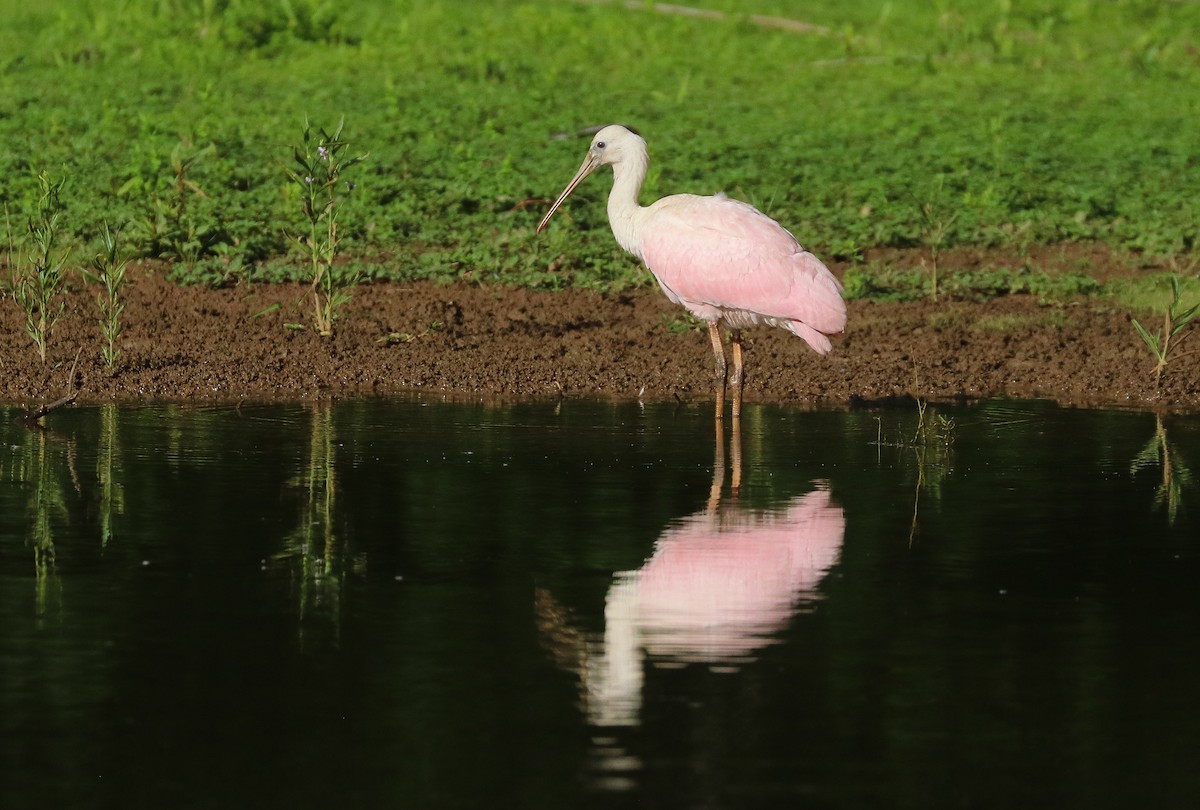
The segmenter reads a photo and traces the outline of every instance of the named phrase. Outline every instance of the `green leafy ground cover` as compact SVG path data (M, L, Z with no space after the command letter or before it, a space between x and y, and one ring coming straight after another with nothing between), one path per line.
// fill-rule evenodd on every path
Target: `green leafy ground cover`
M736 12L718 20L567 0L417 2L285 0L68 0L47 4L0 0L0 200L6 212L9 260L22 252L25 214L37 203L39 171L65 180L63 233L79 266L98 252L104 220L121 229L122 243L136 257L166 259L181 282L302 279L306 268L295 237L305 229L298 191L284 170L306 119L332 131L342 120L351 150L370 153L341 204L341 249L364 278L470 280L548 287L616 288L646 284L648 276L614 245L605 220L606 181L590 180L553 229L536 238L534 224L583 157L583 127L622 120L647 136L654 160L642 201L681 191L738 195L786 223L809 248L828 258L857 259L872 247L985 246L1022 251L1033 245L1093 239L1133 254L1191 262L1200 244L1200 3L1153 0L960 0L691 2L693 6ZM855 283L860 294L901 295L911 280L894 285L864 262ZM753 24L737 11L809 21L822 29L808 34ZM991 290L1046 286L1033 269L979 280ZM1087 289L1086 279L1052 282ZM939 279L947 293L964 280Z

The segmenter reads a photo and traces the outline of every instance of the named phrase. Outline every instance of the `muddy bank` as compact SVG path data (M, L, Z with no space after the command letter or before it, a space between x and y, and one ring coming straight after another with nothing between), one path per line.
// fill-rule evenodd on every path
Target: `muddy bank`
M298 400L410 391L485 397L590 397L691 401L710 396L711 352L704 330L691 328L655 287L615 295L581 291L549 292L464 285L382 284L361 287L343 311L332 339L288 326L310 322L307 288L299 285L253 285L220 290L174 286L156 273L135 269L128 287L120 361L112 372L102 365L93 295L78 288L65 296L65 310L53 333L49 361L44 366L24 328L23 314L11 298L0 301L0 401L31 406L60 397L77 352L78 402ZM837 406L907 396L941 400L1001 396L1047 398L1066 404L1182 409L1200 408L1200 353L1181 355L1156 387L1149 353L1129 324L1129 315L1099 297L1050 306L1024 294L981 302L945 300L908 303L851 302L848 328L829 357L819 357L789 333L763 328L747 333L747 401L802 406Z

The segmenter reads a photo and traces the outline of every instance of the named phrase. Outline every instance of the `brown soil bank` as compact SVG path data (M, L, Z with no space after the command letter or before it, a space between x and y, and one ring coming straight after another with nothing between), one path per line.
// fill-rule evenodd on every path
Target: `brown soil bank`
M65 294L65 310L52 335L48 362L44 366L24 328L24 316L12 298L0 300L0 402L33 406L62 396L77 351L78 402L294 400L413 391L489 397L589 396L652 401L708 399L713 361L705 332L687 327L681 312L655 288L608 295L584 291L546 292L494 287L383 284L362 286L343 310L332 339L287 325L311 321L306 287L295 285L257 285L218 290L175 286L154 273L131 271L118 366L112 372L101 363L99 330L92 293L78 290ZM838 406L908 396L939 400L1001 396L1054 399L1064 404L1200 409L1200 353L1181 353L1156 386L1150 354L1130 325L1129 315L1100 298L1047 306L1028 296L1011 296L982 302L850 303L848 328L828 357L817 356L800 340L780 330L762 328L747 333L747 402ZM1138 270L1099 267L1098 278Z

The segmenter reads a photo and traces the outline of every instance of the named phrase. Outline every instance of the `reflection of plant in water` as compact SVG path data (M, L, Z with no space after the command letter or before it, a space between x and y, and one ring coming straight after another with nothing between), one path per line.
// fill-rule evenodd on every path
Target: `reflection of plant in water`
M921 497L926 491L936 500L940 500L942 484L953 471L954 420L930 409L926 400L917 398L917 425L911 437L901 436L890 442L883 440L882 420L878 420L877 447L887 446L912 450L916 461L917 473L909 538L910 545L916 535Z
M334 517L336 496L335 433L331 403L313 405L310 444L307 467L293 483L305 489L306 496L298 529L292 534L281 557L299 561L299 604L302 632L306 621L315 614L331 621L335 639L340 618L340 592L343 570L342 551L334 530Z
M55 565L54 519L66 520L68 513L63 482L60 478L61 459L54 446L54 436L41 428L28 430L21 477L29 486L27 509L31 519L28 540L33 546L34 554L37 615L45 616L52 596L58 592ZM74 444L67 444L67 466L73 477Z
M913 514L909 535L910 545L916 533L921 495L927 490L935 500L940 500L942 484L952 472L952 453L954 437L954 420L935 412L929 413L926 400L918 399L918 425L910 445L917 459L917 480L914 492Z
M1161 416L1156 414L1156 425L1155 434L1131 463L1130 472L1134 474L1143 469L1150 467L1158 467L1161 472L1161 480L1156 490L1154 504L1155 508L1166 507L1169 522L1173 525L1180 505L1184 489L1191 486L1193 482L1192 473L1173 449Z
M115 479L118 466L116 460L119 454L118 435L118 411L115 405L109 404L99 407L100 425L96 472L100 490L99 512L100 516L101 546L106 548L112 536L113 516L124 514L124 486Z

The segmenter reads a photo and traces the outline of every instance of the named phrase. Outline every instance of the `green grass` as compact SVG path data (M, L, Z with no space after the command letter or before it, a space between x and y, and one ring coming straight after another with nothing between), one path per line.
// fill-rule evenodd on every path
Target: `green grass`
M801 19L827 27L825 35L800 35L733 19L722 22L565 0L424 2L284 0L130 0L124 3L72 0L47 5L0 0L0 201L16 213L36 204L38 171L68 178L63 237L78 244L72 256L94 256L104 220L121 230L134 257L164 258L184 281L301 277L304 263L293 246L304 227L296 194L280 170L303 121L345 121L356 150L371 151L339 216L343 251L373 278L453 280L609 289L646 284L649 276L615 246L605 220L606 178L591 179L545 235L532 233L541 212L579 164L586 141L557 135L616 120L635 125L649 139L653 162L642 202L667 193L725 191L760 206L821 256L851 258L875 246L919 246L931 227L921 208L937 187L942 249L967 245L1011 247L1089 239L1160 257L1188 256L1200 249L1200 58L1195 54L1200 5L1143 0L811 2L691 3ZM939 291L953 296L954 268L944 268Z
M974 318L963 313L951 311L939 311L928 316L928 325L935 330L955 330L1009 334L1027 331L1065 328L1069 322L1069 314L1062 308L1054 307L1032 314L997 314Z
M1028 294L1048 302L1059 302L1099 293L1102 288L1100 283L1084 273L1072 271L1045 272L1023 267L1016 268L987 267L967 270L944 268L938 285L939 293L953 298L982 300L1004 295ZM848 268L844 275L845 295L848 299L865 298L888 301L913 301L930 297L931 285L929 274L925 269L897 267L872 262Z
M1112 280L1105 286L1105 290L1110 299L1122 308L1144 315L1151 313L1162 315L1173 302L1174 296L1170 274L1155 274L1145 277ZM1186 305L1200 303L1200 277L1178 278L1179 299Z

